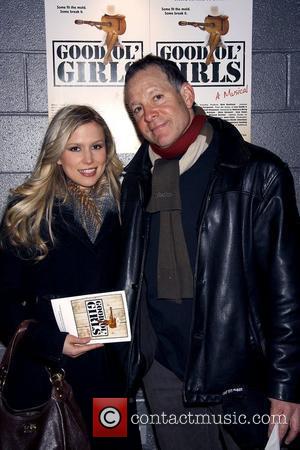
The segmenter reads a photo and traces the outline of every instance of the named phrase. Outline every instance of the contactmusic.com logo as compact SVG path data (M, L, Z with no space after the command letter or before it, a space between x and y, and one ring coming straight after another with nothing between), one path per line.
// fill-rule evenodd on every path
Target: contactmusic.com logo
M93 398L93 437L127 437L127 398Z

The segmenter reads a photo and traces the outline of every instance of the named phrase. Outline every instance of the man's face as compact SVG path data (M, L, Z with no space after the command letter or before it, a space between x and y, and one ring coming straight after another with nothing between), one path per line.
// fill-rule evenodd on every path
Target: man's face
M155 66L151 66L146 69L138 71L130 80L126 86L125 99L129 109L140 132L149 143L155 144L162 148L168 147L172 144L183 134L190 124L194 115L192 107L194 100L194 92L192 86L187 83L183 84L179 91L170 83L165 73Z

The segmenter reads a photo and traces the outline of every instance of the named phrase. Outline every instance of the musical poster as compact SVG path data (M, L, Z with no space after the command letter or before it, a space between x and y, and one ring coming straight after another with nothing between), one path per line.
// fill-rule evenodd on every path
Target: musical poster
M118 152L122 154L133 153L137 150L139 143L134 127L127 114L123 100L124 77L128 66L146 54L151 53L174 60L195 89L197 103L203 107L207 114L225 118L237 126L245 138L250 139L251 91L251 54L252 0L245 0L241 3L237 0L141 0L137 2L133 0L115 0L113 4L108 4L102 0L45 0L47 53L48 93L49 118L51 118L58 109L67 104L87 104L94 107L106 120L114 136Z
M251 64L252 42L252 0L179 0L151 0L150 17L150 45L154 53L164 58L174 60L196 91L196 101L205 111L209 115L223 118L234 124L246 139L250 141L251 111Z
M48 105L50 118L61 107L67 104L86 104L92 106L103 116L111 130L115 140L118 153L134 153L140 144L127 113L123 101L123 94L124 76L128 65L140 58L149 51L149 1L115 0L113 6L102 0L45 0L47 55L48 81Z

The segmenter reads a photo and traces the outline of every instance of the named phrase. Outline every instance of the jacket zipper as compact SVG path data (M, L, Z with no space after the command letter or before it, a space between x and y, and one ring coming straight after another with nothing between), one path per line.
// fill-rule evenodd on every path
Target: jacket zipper
M259 337L259 334L256 328L254 317L254 312L253 314L251 302L249 299L249 309L248 307L249 315L249 319L250 331L252 335L254 341L256 345L258 350L260 351L264 358L265 356L266 358L266 349L261 340Z
M196 298L197 280L198 274L199 260L200 244L201 238L202 228L206 215L211 198L212 191L216 182L217 178L216 170L214 170L214 174L212 176L212 180L208 190L206 198L202 205L199 215L201 217L201 221L199 225L199 229L197 243L197 247L195 267L194 276L194 292L193 301L192 316L190 332L189 340L188 355L186 362L184 381L183 397L185 402L187 402L186 395L186 388L187 374L189 365L191 350L191 346L194 323L195 314Z

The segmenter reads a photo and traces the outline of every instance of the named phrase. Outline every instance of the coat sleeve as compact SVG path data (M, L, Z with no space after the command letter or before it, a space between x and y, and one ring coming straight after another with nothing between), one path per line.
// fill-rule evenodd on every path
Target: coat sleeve
M266 342L266 353L268 372L268 396L287 401L300 402L300 285L299 281L300 255L300 227L294 187L292 176L287 165L271 174L264 186L263 196L257 213L254 230L254 237L255 253L258 265L260 283L262 287L264 331Z
M35 305L36 299L30 281L30 268L33 264L18 257L13 250L8 247L0 250L0 303L1 307L0 322L0 338L4 345L8 344L19 324L26 319L36 319ZM55 322L45 318L45 322L38 321L30 325L23 341L23 348L34 357L37 357L45 362L58 362L62 357L62 350L65 338L67 333L61 333L58 328Z

